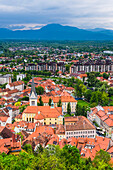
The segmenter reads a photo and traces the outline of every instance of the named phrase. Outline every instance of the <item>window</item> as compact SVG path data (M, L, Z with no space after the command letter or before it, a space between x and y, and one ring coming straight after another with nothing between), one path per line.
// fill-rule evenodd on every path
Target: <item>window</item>
M50 119L51 121L51 118Z
M27 120L28 122L28 117Z
M54 123L57 124L57 122Z
M31 118L29 120L31 123Z
M51 125L51 122L50 123Z
M44 124L45 125L46 125L45 121Z
M31 102L32 106L35 106L35 101L33 101Z

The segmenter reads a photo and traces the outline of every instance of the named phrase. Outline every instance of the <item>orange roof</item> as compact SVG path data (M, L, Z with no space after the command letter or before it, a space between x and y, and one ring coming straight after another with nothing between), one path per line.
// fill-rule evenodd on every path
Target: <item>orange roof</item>
M35 113L36 114L35 119L37 119L38 121L38 117L40 121L40 119L47 118L56 118L61 115L62 115L62 107L57 107L51 108L51 106L27 106L27 107L24 111L23 113Z
M111 146L107 151L107 152L112 153L113 153L113 146Z
M0 117L0 119L2 122L6 122L8 118L8 116L3 116L5 117Z
M79 77L84 78L82 77L87 77L87 74L80 74Z
M108 126L113 127L113 120L109 118L104 121Z
M100 118L101 117L105 116L105 112L101 110L97 112L97 114Z
M48 103L50 98L52 99L54 103L58 103L61 98L61 102L77 102L73 97L69 95L70 96L64 96L66 95L62 96L54 96L56 97L52 96L41 96L42 98L43 103ZM38 101L36 102L39 102L39 98Z
M23 85L25 83L22 81L16 81L12 83L9 83L10 86L13 87L11 86L16 86Z
M35 133L34 131L31 135L27 136L29 137L24 140L33 140L33 138L38 136L38 135L43 133L47 133L47 134L52 136L54 133L54 129L50 127L44 126L40 126L36 127Z

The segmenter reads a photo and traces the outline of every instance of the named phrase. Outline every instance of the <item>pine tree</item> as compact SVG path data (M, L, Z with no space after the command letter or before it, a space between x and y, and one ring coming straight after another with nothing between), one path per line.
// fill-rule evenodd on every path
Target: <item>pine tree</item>
M67 108L67 114L71 115L71 108L70 103L68 103Z
M42 97L40 95L38 106L43 106L44 105L42 99Z
M49 104L48 102L49 106L51 106L51 102L52 102L51 98L49 98Z
M59 99L59 101L57 105L58 107L62 107L61 99Z

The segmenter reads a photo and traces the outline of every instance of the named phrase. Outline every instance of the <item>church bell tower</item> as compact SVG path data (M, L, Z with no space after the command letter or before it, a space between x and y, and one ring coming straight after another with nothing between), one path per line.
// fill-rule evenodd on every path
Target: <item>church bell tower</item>
M34 79L33 77L32 79L32 85L29 99L30 103L30 106L37 106L37 96L35 88Z

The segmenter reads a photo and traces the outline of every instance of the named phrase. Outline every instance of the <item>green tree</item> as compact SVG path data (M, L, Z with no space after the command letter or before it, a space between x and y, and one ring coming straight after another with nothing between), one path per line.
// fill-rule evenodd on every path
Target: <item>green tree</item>
M48 102L49 106L51 106L52 99L50 97L49 99L49 104Z
M67 106L67 114L71 115L71 110L70 101Z
M42 99L42 97L40 95L38 106L43 106L44 105Z
M57 105L57 107L62 107L62 103L60 98L59 101Z
M25 144L23 147L23 148L27 153L32 154L33 153L32 146L29 144Z
M92 90L88 89L88 91L87 89L84 95L86 101L89 102L90 102L90 101L92 94Z
M66 70L69 74L70 68L70 64L68 64L64 67L66 67Z
M94 91L96 92L92 92L92 94L90 102L92 104L93 103L95 103L98 104L96 105L101 104L101 100L102 94L100 91Z
M84 93L85 95L86 90L86 86L82 84L76 84L75 87L75 95L79 98L83 97Z
M17 75L14 71L13 76L13 82L16 81L17 81L17 76L16 78Z
M96 153L96 155L93 161L94 164L97 168L99 164L99 162L103 161L104 163L109 164L110 159L110 155L105 151L101 149L100 150L100 151Z
M101 98L101 105L104 106L108 105L109 101L109 98L107 93L103 92Z
M87 82L88 80L88 86L91 87L95 87L96 81L96 77L94 72L89 72L91 73L87 73L87 78L88 76Z
M74 146L69 145L65 145L63 148L61 156L62 156L62 159L64 159L66 166L67 170L73 169L77 169L73 167L77 167L75 166L80 163L80 157L79 150Z
M83 106L77 103L76 110L76 116L80 116L79 115L87 117L87 111L91 111L90 110L88 106L84 106L83 104Z
M110 87L108 90L109 97L111 97L113 94L113 87Z
M43 95L44 91L44 88L41 86L37 86L39 87L35 87L37 95Z
M109 78L109 74L103 73L103 78L108 79Z

